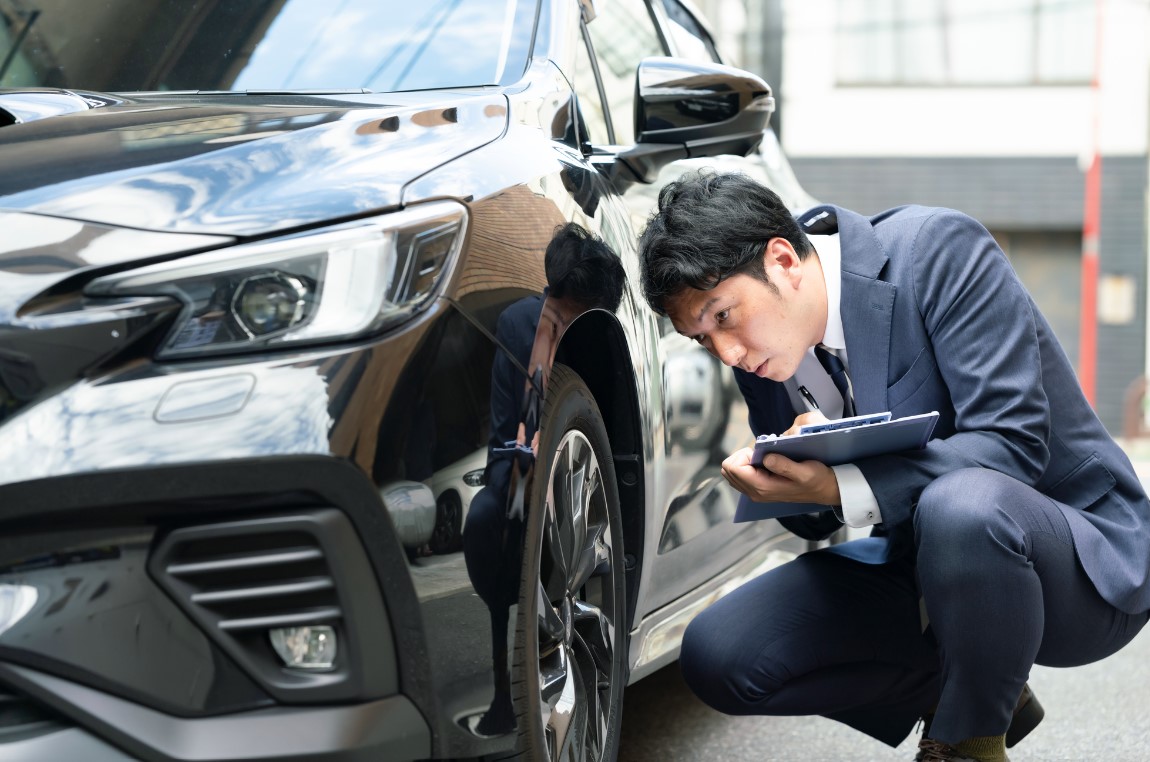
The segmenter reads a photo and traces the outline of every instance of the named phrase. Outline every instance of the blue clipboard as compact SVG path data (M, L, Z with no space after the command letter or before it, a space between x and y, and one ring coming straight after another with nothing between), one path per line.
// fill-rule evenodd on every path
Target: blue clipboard
M839 465L878 455L925 448L940 416L936 410L928 413L890 420L889 413L866 415L805 428L813 431L787 436L761 435L756 439L752 462L758 466L767 454L778 453L796 461L816 460L830 466ZM801 503L756 503L742 495L734 520L738 522L815 512L823 509L819 506Z
M891 420L888 413L844 419L804 428L808 432L789 436L762 435L756 439L752 462L758 466L766 454L778 453L796 461L816 460L830 466L852 462L877 455L924 448L940 416L935 412Z

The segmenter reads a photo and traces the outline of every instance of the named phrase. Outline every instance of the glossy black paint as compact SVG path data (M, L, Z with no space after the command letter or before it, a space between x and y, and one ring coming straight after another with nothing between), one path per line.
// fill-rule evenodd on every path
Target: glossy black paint
M132 228L249 237L372 213L399 206L402 187L412 179L500 136L506 122L507 98L496 94L401 93L318 95L148 95L125 103L6 127L0 137L0 207Z
M637 71L637 93L634 111L636 146L619 153L619 161L630 169L635 179L645 183L654 182L660 169L672 160L729 154L742 156L754 150L762 140L775 106L769 85L753 74L728 67L715 66L706 68L677 59L652 57L642 60ZM624 176L615 175L616 185L622 185L628 179Z
M0 125L21 124L122 102L120 99L92 94L83 95L67 90L43 88L29 88L20 90L9 90L0 96Z
M402 692L423 717L436 716L437 698L427 678L429 671L423 631L403 553L391 523L380 511L378 494L359 468L330 457L282 456L261 458L220 459L217 463L92 471L88 473L0 485L0 523L4 527L3 558L9 562L2 584L25 584L48 547L103 547L100 543L126 534L101 527L157 527L160 531L236 519L250 519L324 507L336 507L348 517L368 554L374 580L361 580L360 587L376 583L395 643L395 651L379 653L396 667ZM162 713L147 721L160 723L154 727L119 727L116 720L145 717L160 702L96 680L84 670L56 660L15 658L6 649L0 677L8 689L31 698L53 714L64 717L145 759L170 759L191 740L178 735L208 732L212 725L183 725L175 719L203 712ZM331 723L308 743L314 754L327 754L333 759L358 759L351 750L366 740L386 746L386 737L345 736L337 717L316 708L318 722ZM411 717L402 706L363 704L365 718L355 719L351 727L370 716L373 722L387 724L397 711L406 725L395 730L397 748L406 748L422 735L423 757L431 752L428 728L411 727ZM135 653L121 644L93 641L76 644L68 653L70 661L85 664L99 655L101 648L119 646L128 655ZM9 682L7 665L36 670L28 677ZM232 721L213 732L233 733L244 728ZM103 699L116 713L101 717L96 710ZM190 624L170 600L164 598L164 608ZM62 679L69 685L66 691L42 689ZM313 723L304 716L296 716L295 723L305 729ZM236 669L233 661L223 656L214 663ZM160 592L152 580L143 580L150 591ZM269 754L282 746L274 743L266 745ZM211 645L198 628L195 636ZM130 534L137 541L146 528ZM263 757L253 749L250 758ZM131 699L126 705L117 696Z
M145 571L151 530L144 529L102 532L21 534L18 543L4 543L4 557L0 559L0 583L22 587L23 604L30 608L20 621L0 634L0 660L46 670L179 716L202 716L247 710L272 705L272 699L255 685L222 651L157 588ZM93 544L69 548L69 540Z
M90 668L117 641L75 638L57 649L10 644L24 632L44 633L51 618L29 613L0 634L0 662L42 672L41 689L0 669L0 690L22 691L112 743L160 759L171 752L99 722L68 698L98 691L170 714L222 713L260 701L277 705L373 702L390 692L385 672L422 719L414 734L436 758L468 757L512 749L516 729L490 721L507 671L508 613L490 600L516 597L521 547L489 544L497 595L488 597L464 528L494 506L496 520L515 507L515 492L495 475L533 473L530 458L502 454L520 421L532 439L531 398L544 390L553 361L572 367L594 395L611 443L626 559L626 630L635 632L645 617L696 589L780 531L773 523L732 526L732 494L717 477L722 456L739 444L745 413L717 364L647 311L638 291L635 225L650 201L635 175L654 181L669 161L729 143L745 153L763 137L765 83L711 66L653 60L642 132L662 140L653 119L670 121L677 147L651 142L641 161L589 145L573 99L571 46L580 43L577 2L544 2L527 71L512 86L383 94L153 93L120 95L98 106L0 127L0 228L11 235L0 236L0 568L0 585L49 589L56 600L68 600L67 574L32 570L29 558L102 545L97 539L131 526L148 538L230 522L263 520L300 510L333 509L348 518L371 570L358 593L377 603L385 619L365 625L359 648L380 651L346 667L372 673L350 693L294 695L291 679L272 686L256 664L226 656L207 621L185 613L179 591L144 574L164 540L119 550L116 585L162 608L200 646L185 668L210 662L222 686L182 703L151 674L125 677L114 659L103 673ZM179 312L168 298L143 297L131 303L93 299L83 289L95 277L141 265L397 210L442 197L463 201L469 213L463 249L436 299L410 321L377 336L269 352L159 362L153 351ZM570 221L595 235L618 257L625 279L605 303L577 304L544 297L556 285L544 255L559 226ZM66 524L77 534L68 544L51 531ZM165 658L161 645L149 645L143 660ZM67 680L76 690L52 692L50 680Z

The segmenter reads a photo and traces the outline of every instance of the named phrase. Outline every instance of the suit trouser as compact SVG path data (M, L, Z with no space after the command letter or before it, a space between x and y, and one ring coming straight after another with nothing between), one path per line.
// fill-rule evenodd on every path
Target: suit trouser
M1078 562L1066 518L1050 499L1016 480L993 471L970 469L945 475L922 492L914 518L917 565L909 558L868 565L827 549L808 553L742 586L700 614L685 632L680 660L685 681L702 700L721 712L742 715L821 715L841 721L893 746L901 742L923 714L935 711L930 735L946 743L1004 733L1032 665L1073 666L1094 662L1119 650L1138 633L1150 614L1125 614L1101 598ZM931 624L924 634L919 611L920 590Z

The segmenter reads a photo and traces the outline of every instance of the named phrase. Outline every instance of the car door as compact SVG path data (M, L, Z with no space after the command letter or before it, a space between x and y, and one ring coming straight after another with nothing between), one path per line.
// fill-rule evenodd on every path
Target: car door
M648 554L641 595L646 612L671 603L741 559L757 545L784 532L775 521L732 524L738 496L721 477L720 466L726 455L750 442L745 404L735 388L732 373L695 343L676 333L667 318L660 318L657 350L662 371L659 382L663 416L655 467L658 478L652 483L659 512L647 536L656 544L657 554ZM613 152L634 142L635 71L643 58L672 54L660 15L666 13L642 0L612 0L595 4L597 16L587 27L605 102L606 121ZM734 157L712 159L676 162L663 169L654 185L633 184L621 189L635 232L641 231L663 184L703 164L751 172L762 178L765 172L744 167L748 161ZM590 102L596 94L577 85L581 103Z

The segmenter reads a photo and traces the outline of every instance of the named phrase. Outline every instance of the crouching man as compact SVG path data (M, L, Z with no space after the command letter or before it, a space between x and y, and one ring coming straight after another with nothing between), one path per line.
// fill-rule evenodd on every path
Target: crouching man
M748 583L695 618L684 638L680 663L689 686L709 705L727 714L821 715L840 721L893 746L901 742L920 718L927 720L916 760L1006 760L1006 749L1036 726L1043 712L1026 685L1032 664L1070 667L1102 659L1128 644L1150 617L1150 503L1129 462L1092 411L1059 344L994 240L978 222L953 210L908 206L867 218L834 206L820 206L795 219L772 191L741 175L698 174L666 186L640 244L644 294L652 307L735 371L755 434L790 432L800 424L827 417L888 411L896 418L938 410L940 419L926 448L833 467L768 455L761 469L751 465L749 449L734 453L723 463L724 478L751 501L810 503L811 513L781 520L790 530L808 539L826 538L843 524L874 527L870 537L811 552Z

